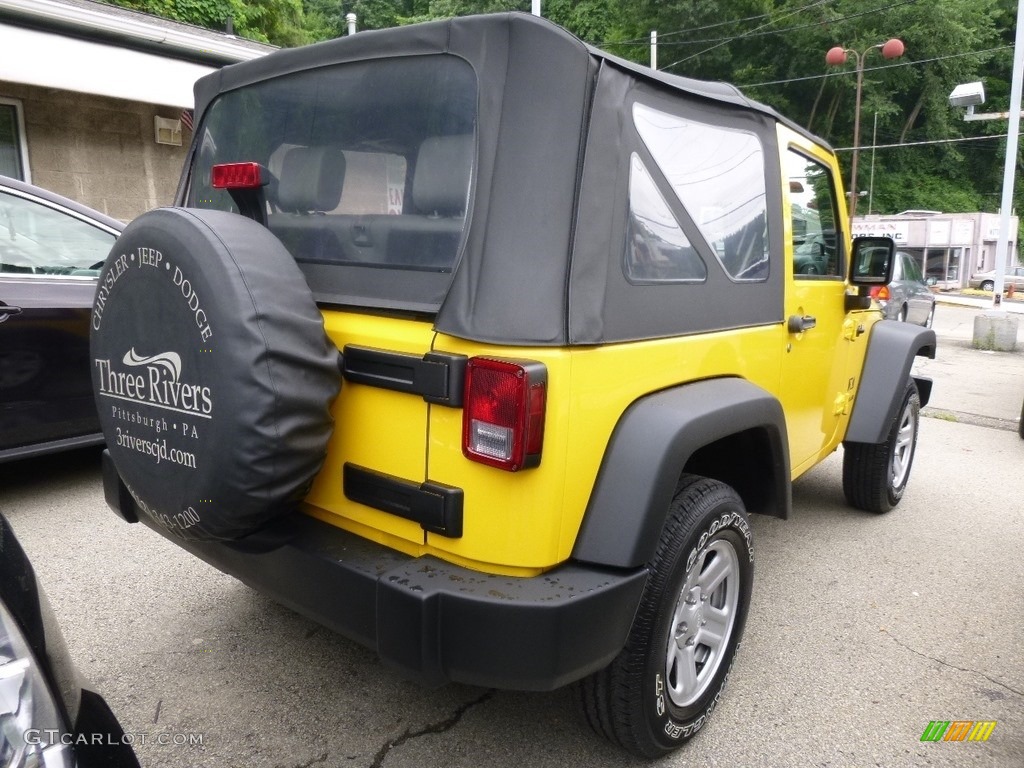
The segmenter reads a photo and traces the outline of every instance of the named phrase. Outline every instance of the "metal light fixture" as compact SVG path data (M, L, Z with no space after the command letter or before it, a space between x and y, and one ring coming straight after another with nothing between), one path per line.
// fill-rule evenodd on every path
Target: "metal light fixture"
M826 54L826 63L831 66L840 66L846 63L850 55L854 58L857 73L853 149L850 178L850 196L849 215L851 222L855 214L857 199L857 173L859 149L860 119L863 81L864 59L870 51L878 49L883 57L890 60L898 58L904 54L905 48L904 43L895 37L882 44L873 45L861 52L839 46L832 47Z

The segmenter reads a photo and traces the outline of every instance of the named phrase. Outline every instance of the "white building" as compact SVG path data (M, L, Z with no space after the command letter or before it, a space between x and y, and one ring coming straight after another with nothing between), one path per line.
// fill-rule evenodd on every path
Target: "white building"
M916 257L926 278L933 278L939 286L949 288L966 287L969 279L974 273L995 270L995 257L1001 217L998 213L943 213L935 211L908 211L895 215L871 215L854 217L852 236L884 236L893 238L900 249ZM1018 217L1011 216L1007 266L1014 266L1017 262L1016 236L1018 229Z
M193 108L192 88L196 79L224 65L265 55L275 47L89 0L0 0L0 175L15 177L47 188L126 221L151 208L171 203L191 136L180 120L183 110Z

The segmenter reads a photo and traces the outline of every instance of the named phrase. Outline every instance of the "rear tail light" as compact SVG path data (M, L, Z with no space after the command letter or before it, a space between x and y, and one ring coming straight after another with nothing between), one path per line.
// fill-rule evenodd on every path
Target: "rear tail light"
M211 170L211 187L218 189L256 189L266 184L269 179L263 174L260 164L255 162L240 162L236 163L215 164Z
M471 460L510 471L539 466L542 451L546 404L546 367L540 363L525 361L508 361L477 357L469 360L467 366L463 418L463 454Z
M871 287L870 292L871 297L879 301L887 301L890 297L890 292L887 285L880 286L875 286Z

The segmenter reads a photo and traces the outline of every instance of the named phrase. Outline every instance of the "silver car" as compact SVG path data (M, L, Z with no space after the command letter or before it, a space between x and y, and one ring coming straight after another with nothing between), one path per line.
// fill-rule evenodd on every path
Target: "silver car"
M969 287L979 289L985 291L990 291L994 290L995 282L995 270L975 274L969 281ZM1013 284L1015 290L1024 290L1024 266L1007 267L1004 278L1004 289Z
M892 283L871 289L872 297L876 299L883 310L884 316L888 319L914 323L931 328L935 310L935 296L924 279L918 263L911 254L897 250Z

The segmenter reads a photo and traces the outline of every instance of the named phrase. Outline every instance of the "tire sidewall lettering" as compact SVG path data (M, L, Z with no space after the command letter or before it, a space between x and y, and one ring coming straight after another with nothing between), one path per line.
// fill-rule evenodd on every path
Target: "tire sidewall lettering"
M689 720L679 720L673 714L666 698L664 674L664 650L659 648L653 676L653 715L660 723L655 729L673 742L679 742L691 737L703 728L716 708L731 673L733 662L731 658L723 676L710 700L694 718ZM742 538L747 550L749 563L753 563L754 553L752 532L746 518L738 510L728 510L718 514L704 525L701 532L687 554L682 578L684 582L709 546L717 538L730 531ZM740 643L737 639L732 654L733 660L740 647Z

